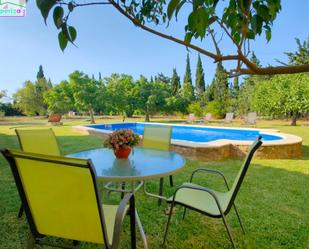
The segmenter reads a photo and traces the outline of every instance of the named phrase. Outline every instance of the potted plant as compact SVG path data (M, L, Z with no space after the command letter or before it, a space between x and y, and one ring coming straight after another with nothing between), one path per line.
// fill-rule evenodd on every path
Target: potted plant
M114 153L117 158L128 158L132 148L137 145L140 141L140 139L139 135L133 132L132 130L128 129L121 129L115 131L108 136L104 143L104 146L114 149Z

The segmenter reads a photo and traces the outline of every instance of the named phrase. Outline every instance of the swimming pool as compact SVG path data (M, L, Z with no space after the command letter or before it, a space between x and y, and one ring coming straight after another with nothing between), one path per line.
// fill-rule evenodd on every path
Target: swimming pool
M238 129L226 128L208 127L198 126L176 125L170 125L172 128L172 139L177 140L181 140L195 142L209 142L223 139L227 140L254 141L258 135L262 135L262 141L268 141L279 140L283 137L263 133L258 130L252 129ZM166 126L166 124L160 124L138 123L117 123L113 124L87 125L89 127L101 130L110 131L114 131L120 129L130 129L139 135L143 135L144 127L147 126Z
M256 153L256 157L267 159L279 159L300 157L302 154L302 138L294 135L279 132L275 130L265 129L258 129L234 127L219 127L195 125L152 123L137 122L135 123L123 123L101 124L82 126L74 126L73 129L78 132L95 136L105 138L116 129L131 129L138 134L142 135L145 126L155 126L168 125L173 127L172 132L171 149L191 159L204 160L219 160L229 158L236 158L243 157L247 152L249 147L259 134L262 136L263 144Z

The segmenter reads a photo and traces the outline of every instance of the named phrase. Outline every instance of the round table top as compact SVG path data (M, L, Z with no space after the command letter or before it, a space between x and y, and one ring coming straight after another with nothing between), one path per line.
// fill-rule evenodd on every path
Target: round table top
M116 158L112 149L105 148L101 148L89 150L67 155L68 157L84 158L91 159L95 168L98 179L113 181L139 181L149 179L155 179L174 174L175 173L184 167L185 163L184 157L177 153L171 151L167 151L134 147L128 159L118 159Z

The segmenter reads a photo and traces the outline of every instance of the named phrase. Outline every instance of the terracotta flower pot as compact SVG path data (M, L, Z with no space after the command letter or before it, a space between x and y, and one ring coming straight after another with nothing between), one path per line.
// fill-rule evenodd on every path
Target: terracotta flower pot
M124 146L117 150L114 150L114 153L117 158L126 159L127 159L131 151L131 147L129 146Z

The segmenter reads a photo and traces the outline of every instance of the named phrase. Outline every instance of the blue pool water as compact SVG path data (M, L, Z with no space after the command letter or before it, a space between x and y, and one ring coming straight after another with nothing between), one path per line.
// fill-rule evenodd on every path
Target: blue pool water
M278 140L282 139L282 137L260 133L258 130L232 129L205 127L185 126L187 125L179 126L172 126L172 139L189 141L196 142L208 142L217 140L222 139L236 140L249 141L254 141L258 135L261 135L264 141ZM101 130L107 130L112 131L120 129L129 129L133 130L137 134L143 135L143 131L145 126L160 126L160 124L130 123L116 123L118 124L89 125L89 127Z

